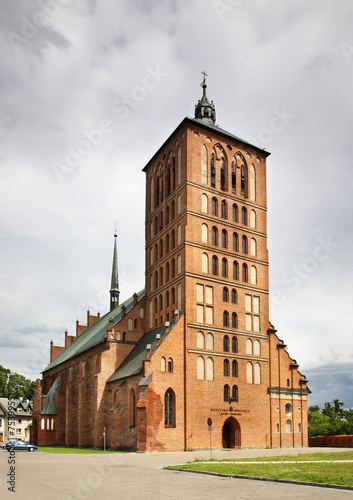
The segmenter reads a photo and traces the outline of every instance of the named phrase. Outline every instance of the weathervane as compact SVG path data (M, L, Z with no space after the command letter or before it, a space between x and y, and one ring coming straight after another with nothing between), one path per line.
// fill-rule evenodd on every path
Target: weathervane
M203 72L201 72L204 76L203 82L202 82L200 86L202 86L206 84L206 76L208 76L204 70Z
M115 221L115 235L117 235L117 221Z

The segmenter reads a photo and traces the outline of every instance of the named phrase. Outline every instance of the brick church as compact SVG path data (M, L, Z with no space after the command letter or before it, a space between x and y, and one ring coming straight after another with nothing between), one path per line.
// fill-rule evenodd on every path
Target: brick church
M50 362L37 384L33 409L32 442L41 445L59 445L102 448L105 437L108 448L147 451L186 450L208 448L210 440L208 422L212 421L212 441L215 448L256 447L302 447L308 444L307 417L307 379L299 372L297 362L289 356L285 344L269 321L268 251L267 246L266 159L269 153L216 126L215 104L207 98L205 79L202 84L203 94L196 106L194 118L185 118L165 141L143 169L146 176L145 252L145 288L120 304L117 259L117 241L115 235L109 312L103 316L87 314L87 325L76 324L76 332L70 336L66 331L64 347L50 345Z

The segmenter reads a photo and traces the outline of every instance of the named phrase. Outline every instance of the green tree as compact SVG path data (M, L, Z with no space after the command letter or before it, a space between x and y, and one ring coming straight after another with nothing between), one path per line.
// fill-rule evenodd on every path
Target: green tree
M11 372L11 370L7 369L0 365L0 397L12 398L11 397L18 399L20 397L31 400L33 398L35 386L35 382L28 379L22 375L18 374L15 372Z

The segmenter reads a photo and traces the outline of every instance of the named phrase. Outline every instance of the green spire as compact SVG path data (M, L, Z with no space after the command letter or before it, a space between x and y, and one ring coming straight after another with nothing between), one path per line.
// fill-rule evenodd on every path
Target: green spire
M114 239L114 250L113 257L112 274L111 279L110 302L110 311L112 311L115 307L119 305L119 296L120 292L119 291L118 268L117 244L117 233L115 230Z

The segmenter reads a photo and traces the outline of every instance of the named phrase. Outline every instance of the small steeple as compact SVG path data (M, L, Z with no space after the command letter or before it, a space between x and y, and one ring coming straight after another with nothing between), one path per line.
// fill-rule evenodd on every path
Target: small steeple
M112 275L111 279L110 302L110 312L119 305L119 296L120 292L119 291L118 268L117 245L117 232L115 228L114 239L114 251L113 256Z
M213 125L215 124L216 118L215 106L212 100L211 102L207 99L206 90L207 86L206 83L206 79L207 73L206 75L205 71L201 73L205 76L201 84L203 91L203 95L201 99L195 107L195 118L200 119L205 122Z

